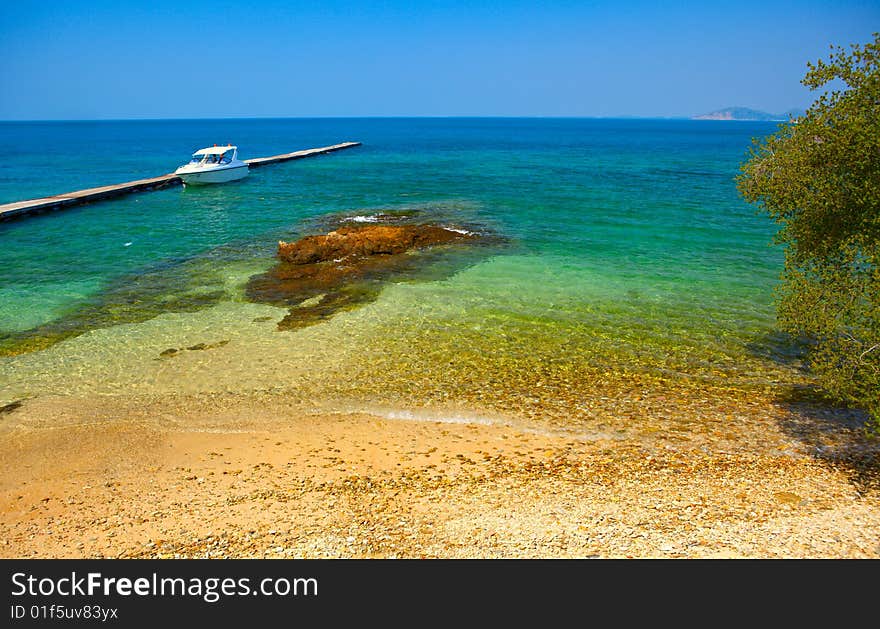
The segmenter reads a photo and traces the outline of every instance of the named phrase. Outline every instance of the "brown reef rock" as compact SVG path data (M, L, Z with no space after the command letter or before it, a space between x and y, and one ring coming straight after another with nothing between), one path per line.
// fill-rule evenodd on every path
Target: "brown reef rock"
M298 265L337 261L344 258L400 254L414 248L421 248L468 238L468 235L442 227L430 225L371 225L359 227L344 227L324 235L308 236L292 243L279 242L278 257L287 262Z
M294 242L279 242L277 254L280 262L268 272L252 277L246 289L248 297L254 301L290 306L290 314L279 323L279 329L292 329L315 323L342 309L346 309L375 299L380 289L380 282L387 277L412 270L416 262L409 252L444 245L475 240L479 237L466 231L425 224L371 225L340 228L325 235L307 236Z

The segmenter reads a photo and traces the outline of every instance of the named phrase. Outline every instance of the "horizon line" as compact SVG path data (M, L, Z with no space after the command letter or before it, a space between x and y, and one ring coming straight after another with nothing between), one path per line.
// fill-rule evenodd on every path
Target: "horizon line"
M702 114L687 116L682 115L668 116L655 116L618 115L598 116L533 115L354 115L332 116L237 116L215 117L143 117L121 118L70 118L0 119L0 123L106 122L189 121L228 120L323 120L346 119L358 120L373 119L545 119L598 120L694 120L702 122L720 121L725 122L776 122L779 120L707 119L699 119Z

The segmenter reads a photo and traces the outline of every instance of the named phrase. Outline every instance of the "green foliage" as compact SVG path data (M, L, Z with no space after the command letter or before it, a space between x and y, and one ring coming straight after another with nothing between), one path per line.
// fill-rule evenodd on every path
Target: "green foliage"
M802 83L813 90L826 88L803 116L783 125L773 136L755 142L736 182L743 197L766 211L780 226L776 239L786 247L786 262L778 303L779 321L785 330L811 339L810 363L827 392L837 400L867 408L880 430L880 34L875 33L873 42L847 50L834 47L828 60L810 64ZM828 90L830 84L842 85L841 89Z

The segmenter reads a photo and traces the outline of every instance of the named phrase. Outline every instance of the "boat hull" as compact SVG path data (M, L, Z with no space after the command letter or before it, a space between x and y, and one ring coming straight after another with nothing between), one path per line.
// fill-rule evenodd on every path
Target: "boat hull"
M241 179L248 175L249 171L247 163L242 165L224 168L204 169L188 172L177 172L176 174L182 179L185 184L194 184L198 185L205 184L222 183Z

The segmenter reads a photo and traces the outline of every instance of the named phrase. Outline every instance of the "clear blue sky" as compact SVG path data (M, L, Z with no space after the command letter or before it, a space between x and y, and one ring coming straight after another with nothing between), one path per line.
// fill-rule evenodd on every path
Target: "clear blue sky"
M880 1L817 2L589 2L541 1L383 2L239 0L111 1L7 0L0 7L0 119L63 119L303 116L688 116L736 104L774 112L808 105L814 98L799 83L809 61L827 56L829 44L866 43L880 27Z

